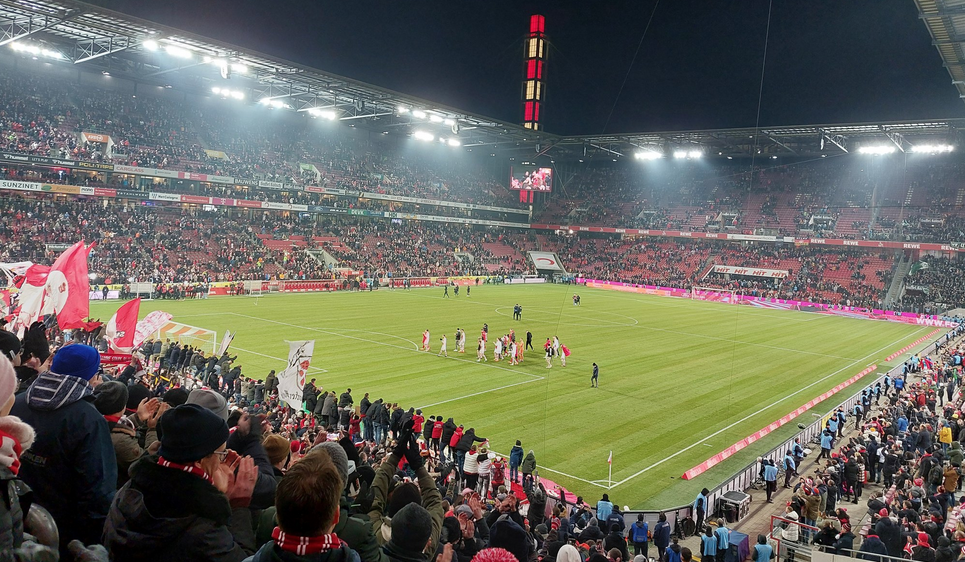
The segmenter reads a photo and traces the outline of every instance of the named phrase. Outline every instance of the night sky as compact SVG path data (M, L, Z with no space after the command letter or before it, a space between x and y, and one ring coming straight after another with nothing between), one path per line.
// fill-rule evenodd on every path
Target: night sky
M544 14L551 47L544 125L549 132L565 134L743 127L756 123L768 6L767 0L659 0L649 31L618 102L617 94L655 4L654 0L629 1L541 1L479 0L415 1L163 0L95 0L105 7L472 112L511 122L519 122L522 45L530 13ZM963 117L965 110L912 0L778 0L773 3L760 117L761 126Z

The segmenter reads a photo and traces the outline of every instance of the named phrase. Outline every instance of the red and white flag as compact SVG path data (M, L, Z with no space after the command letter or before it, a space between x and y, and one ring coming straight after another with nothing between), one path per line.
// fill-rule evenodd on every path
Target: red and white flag
M612 465L612 449L609 454L608 459L607 461L608 465Z
M19 327L26 327L44 315L56 314L59 326L63 329L83 328L89 313L89 282L87 261L89 252L93 245L87 246L82 241L75 244L62 253L50 268L34 265L28 268L21 288L20 308L17 318Z
M137 323L133 345L137 348L152 335L165 325L173 316L169 313L162 311L152 311L145 316L142 320Z
M108 322L106 329L106 336L112 350L118 352L129 354L133 349L139 311L140 297L135 299L121 306Z

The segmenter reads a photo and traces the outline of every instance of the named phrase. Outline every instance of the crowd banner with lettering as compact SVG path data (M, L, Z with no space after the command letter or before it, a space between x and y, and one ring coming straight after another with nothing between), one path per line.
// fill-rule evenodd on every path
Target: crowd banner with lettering
M713 272L717 273L733 275L749 276L771 278L786 278L789 273L785 270L777 270L749 267L742 267L719 265L713 266Z

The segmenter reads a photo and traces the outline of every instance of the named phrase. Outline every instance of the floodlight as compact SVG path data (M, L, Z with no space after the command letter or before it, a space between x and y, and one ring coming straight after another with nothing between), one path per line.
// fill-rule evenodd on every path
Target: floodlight
M170 55L178 58L189 59L193 57L192 53L187 49L174 45L165 45L165 51Z
M261 104L266 105L270 105L272 100L268 97L264 97L259 100L260 105Z
M233 98L238 100L242 100L246 97L245 96L244 92L240 91L232 91L230 94Z
M457 147L461 146L461 142L457 139L453 138L449 138L447 142L449 146L453 147Z
M954 150L954 146L945 144L940 144L934 145L924 144L922 145L917 145L912 148L912 152L917 153L930 154L934 154L950 152Z
M682 159L687 158L688 154L688 152L683 150L678 150L674 151L673 156L676 159Z
M238 63L234 63L230 65L232 71L240 74L247 74L248 68L246 65Z
M400 105L399 107L398 105L397 112L400 114L404 114L409 112L409 109L405 107Z
M431 114L429 117L430 122L437 123L441 123L443 120L443 118L437 115Z
M894 153L896 149L896 147L892 145L870 145L868 146L863 146L858 149L859 154L882 155Z
M450 118L447 118L443 120L444 124L448 126L452 126L455 125L455 120L454 120Z
M417 118L423 119L426 118L426 112L421 110L412 110L412 115Z
M642 150L644 151L639 151L634 154L634 157L639 160L654 160L658 159L663 158L663 154L655 151L649 150Z
M412 135L414 139L430 142L434 140L434 135L428 132L424 131L415 131Z
M65 58L60 52L47 49L42 49L42 54L46 57L55 59L59 60Z
M142 46L149 51L155 51L159 49L159 44L154 40L147 40L142 43Z
M697 159L702 158L703 154L702 151L698 150L694 150L687 153L689 158Z

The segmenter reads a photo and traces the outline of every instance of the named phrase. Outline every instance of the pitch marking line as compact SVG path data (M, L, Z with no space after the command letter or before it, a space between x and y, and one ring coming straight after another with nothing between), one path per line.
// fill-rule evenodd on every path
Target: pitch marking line
M640 324L629 325L625 324L616 324L613 326L589 326L591 327L604 329L612 327L625 327L664 332L697 338L734 343L763 348L828 358L848 360L854 360L854 358L825 354L816 352L763 344L730 339L721 337L702 334L697 334L664 328L653 327ZM472 301L472 304L479 304L492 306L497 304L480 301ZM586 327L586 325L567 322L565 318L561 325L573 325ZM434 297L430 295L418 295L422 297L444 300L442 297ZM505 315L497 311L501 308L508 308L507 306L497 306L496 313L504 317ZM545 323L552 323L544 320L527 320L522 322L531 321ZM613 321L599 320L601 322L611 322ZM647 300L648 304L652 301Z
M919 333L928 328L922 328L908 336L904 336L893 342L884 346L880 349L869 354L863 358L857 360L839 370L827 375L796 391L750 414L690 445L673 453L628 477L613 484L614 488L619 486L679 455L701 444L727 430L771 408L780 404L786 400L834 376L843 371L851 368L856 364L863 360L873 356L898 343Z
M235 346L231 346L235 349L242 352L276 360L283 363L287 360L276 357L249 350ZM324 373L330 372L326 369L313 366L309 366L309 370L313 370Z

